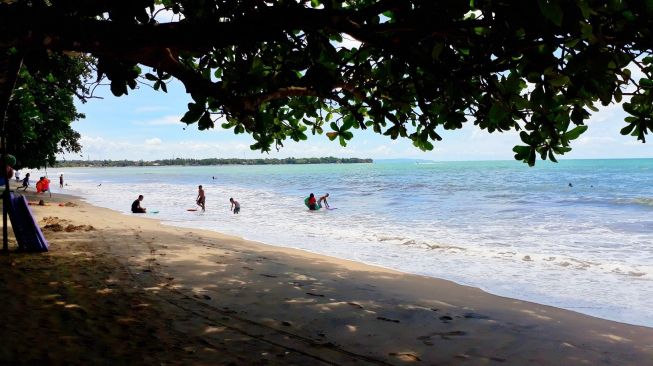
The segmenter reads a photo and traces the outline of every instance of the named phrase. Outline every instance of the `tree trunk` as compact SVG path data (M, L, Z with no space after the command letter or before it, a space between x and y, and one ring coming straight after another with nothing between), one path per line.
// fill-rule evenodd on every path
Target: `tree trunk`
M0 136L2 168L2 173L5 179L5 190L2 196L3 202L3 251L8 251L8 238L7 215L9 204L9 178L7 172L7 160L5 128L6 121L5 119L8 106L18 75L22 62L22 56L14 50L0 49Z

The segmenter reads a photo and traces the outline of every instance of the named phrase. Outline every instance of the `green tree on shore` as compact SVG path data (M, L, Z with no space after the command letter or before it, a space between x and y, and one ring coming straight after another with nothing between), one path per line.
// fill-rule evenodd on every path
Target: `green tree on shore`
M83 82L90 74L84 57L53 54L34 56L26 60L19 72L15 90L8 106L6 119L7 150L16 156L17 160L16 168L37 168L56 164L56 154L63 152L80 152L81 148L79 141L80 135L72 129L71 123L83 117L83 114L77 113L74 103L75 94L86 92Z
M523 144L514 148L516 159L533 164L537 157L552 159L571 150L570 143L586 130L585 122L598 103L605 105L630 97L622 106L628 114L621 132L645 141L646 134L653 129L653 4L649 1L547 0L525 1L481 0L276 0L268 1L204 0L70 1L58 0L0 1L0 97L12 88L4 77L11 74L8 49L23 55L26 50L75 51L97 56L99 76L109 78L114 95L126 95L141 79L164 91L171 77L180 80L193 99L182 121L202 129L213 128L219 117L225 118L222 127L253 136L252 149L266 151L283 145L284 140L305 141L308 133L323 134L345 146L355 129L369 129L393 139L407 137L420 149L431 150L440 139L440 131L460 129L467 122L490 132L519 131ZM167 12L166 23L159 23L161 12ZM628 67L637 68L637 78Z

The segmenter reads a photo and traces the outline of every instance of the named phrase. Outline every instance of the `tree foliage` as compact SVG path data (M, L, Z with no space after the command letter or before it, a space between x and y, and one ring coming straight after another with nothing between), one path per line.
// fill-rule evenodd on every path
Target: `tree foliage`
M490 132L519 131L523 144L514 148L515 158L533 164L537 156L552 159L571 150L570 143L586 130L585 122L598 104L606 105L629 98L623 105L628 115L622 134L630 134L642 141L653 128L653 56L653 2L646 0L547 0L525 1L485 0L165 0L109 1L32 0L4 2L0 7L0 46L86 52L98 57L98 75L109 77L114 95L128 94L141 79L164 91L171 76L180 80L193 99L181 121L204 129L213 128L219 117L225 117L222 127L253 136L252 149L267 151L288 139L304 141L308 134L323 134L345 146L355 129L371 129L392 139L407 137L420 149L433 150L442 130L454 130L470 123ZM166 13L166 23L160 22L163 9ZM634 67L640 77L634 77L629 67ZM143 71L139 64L153 69Z
M16 168L37 168L55 164L57 153L66 152L79 152L81 148L79 141L80 135L70 127L72 122L84 117L83 114L77 113L73 99L77 92L84 90L83 79L89 74L86 59L78 56L39 54L28 57L19 72L17 83L7 109L7 150L16 156L17 160Z

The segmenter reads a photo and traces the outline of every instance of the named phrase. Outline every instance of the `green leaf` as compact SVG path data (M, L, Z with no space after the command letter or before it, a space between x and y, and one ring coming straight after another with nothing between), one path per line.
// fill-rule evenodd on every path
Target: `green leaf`
M630 124L620 130L620 133L623 135L628 135L633 131L636 126L635 122Z
M212 119L210 114L206 111L199 120L198 122L198 126L199 130L205 130L214 127L214 123Z
M154 81L158 81L159 79L158 77L150 73L147 73L144 75L147 80Z
M551 79L548 80L549 84L555 87L561 87L569 84L571 81L569 77L565 75L559 75L561 76Z
M346 147L347 145L345 138L342 136L339 137L339 142L342 147Z
M562 25L563 11L558 1L556 0L538 0L538 3L540 10L544 16L546 18L556 25L561 26Z
M577 138L584 132L587 130L588 126L583 125L575 127L571 130L567 131L564 135L568 140L573 140Z

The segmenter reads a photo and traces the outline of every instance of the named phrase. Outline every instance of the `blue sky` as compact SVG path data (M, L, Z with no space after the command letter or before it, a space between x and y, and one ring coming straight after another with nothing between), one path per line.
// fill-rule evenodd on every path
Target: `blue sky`
M413 158L445 161L450 160L513 160L512 147L520 142L516 133L499 133L489 134L471 125L457 131L439 131L445 140L437 143L433 152L423 152L413 146L409 140L401 139L395 141L368 131L356 131L354 138L345 149L335 141L331 143L325 135L309 136L309 140L301 143L287 142L280 151L267 154L249 150L253 140L249 135L234 135L231 130L224 130L220 127L206 131L198 131L196 125L187 126L179 121L190 99L179 82L172 82L168 88L168 93L152 90L149 86L142 85L127 96L118 98L113 96L107 87L98 87L96 94L104 99L92 99L85 104L77 103L78 110L86 115L86 119L74 123L72 127L82 135L83 159L108 159L151 160L176 157L189 158L205 158L318 157L322 156L355 157L379 159L394 158ZM619 104L600 108L591 118L588 131L572 145L573 151L561 158L616 158L653 157L653 143L642 144L633 137L620 135L619 131L624 125L623 119L625 115ZM65 159L80 159L80 155L66 154Z

